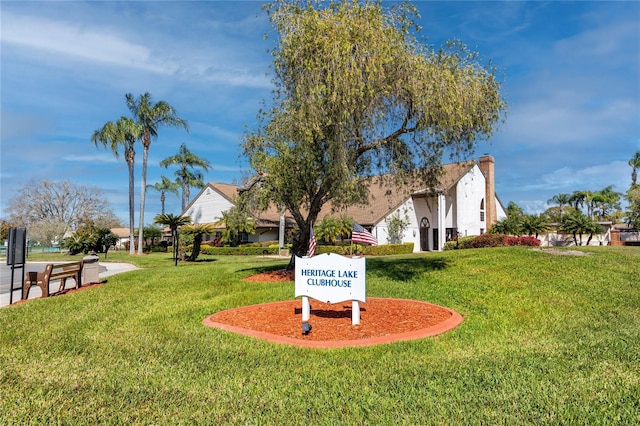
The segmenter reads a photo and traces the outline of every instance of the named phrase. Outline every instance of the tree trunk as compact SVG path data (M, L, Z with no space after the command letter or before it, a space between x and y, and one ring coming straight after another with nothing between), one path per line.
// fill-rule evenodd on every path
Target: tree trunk
M130 239L129 246L129 254L134 256L135 252L135 239L134 212L135 208L134 203L134 156L135 154L131 152L126 152L127 159L127 163L129 171L129 235Z
M194 237L193 248L192 252L188 259L186 260L191 261L195 261L197 258L200 252L202 239L202 235L200 235L196 234Z
M146 180L146 176L148 156L149 145L147 142L144 146L143 154L142 171L141 184L140 207L140 212L138 240L139 240L137 255L142 255L143 251L142 243L143 241L144 215L145 202ZM149 138L146 130L145 132L145 138Z

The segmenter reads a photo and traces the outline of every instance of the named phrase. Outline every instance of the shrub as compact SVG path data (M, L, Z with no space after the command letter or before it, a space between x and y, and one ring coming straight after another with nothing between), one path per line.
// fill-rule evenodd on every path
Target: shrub
M475 248L514 246L541 246L541 240L531 236L525 236L521 237L499 234L483 234L478 236L470 236L461 238L459 241L448 241L445 245L445 250Z
M413 252L414 243L405 243L403 244L388 244L376 246L372 246L356 244L340 246L320 245L316 247L316 254L328 253L332 253L344 255L360 254L365 255L380 255L409 254Z
M265 255L267 254L276 255L278 250L277 247L273 248L269 247L244 246L236 247L214 247L208 246L205 248L201 248L201 254L212 255Z

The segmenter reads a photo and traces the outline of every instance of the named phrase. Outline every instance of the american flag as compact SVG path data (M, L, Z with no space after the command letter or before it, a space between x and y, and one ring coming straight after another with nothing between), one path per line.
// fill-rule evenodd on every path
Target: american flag
M373 245L378 245L377 239L368 231L360 225L354 221L353 225L352 236L352 242L357 243L361 243Z
M313 231L313 227L311 227L310 230L310 236L309 243L308 256L310 257L314 256L316 247L316 238Z

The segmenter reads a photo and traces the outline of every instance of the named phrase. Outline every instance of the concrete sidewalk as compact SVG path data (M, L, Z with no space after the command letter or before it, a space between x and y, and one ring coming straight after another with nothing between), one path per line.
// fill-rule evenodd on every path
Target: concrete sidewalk
M105 281L106 278L113 275L138 269L138 267L128 263L104 262L99 262L98 274L101 281ZM8 289L8 283L2 285L2 291L0 294L0 308L9 305L10 295ZM40 287L35 286L30 289L28 300L35 299L41 297L42 293ZM29 267L28 270L34 270L43 271L47 262L28 262ZM13 291L13 302L21 300L21 295L19 281L13 285L19 289ZM60 280L54 280L50 285L50 294L58 291ZM64 289L75 288L75 283L73 279L68 279ZM39 267L34 268L35 264Z

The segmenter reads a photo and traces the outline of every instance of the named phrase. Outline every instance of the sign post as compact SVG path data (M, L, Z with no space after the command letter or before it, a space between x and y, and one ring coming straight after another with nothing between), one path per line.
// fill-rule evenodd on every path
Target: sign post
M7 265L11 267L11 280L10 289L9 304L13 304L14 279L15 269L22 269L21 290L21 296L24 283L24 277L25 275L24 266L26 258L26 228L9 228L9 234L7 252Z
M364 257L349 258L335 254L325 254L310 257L296 257L295 264L295 297L302 296L302 322L308 321L310 316L309 297L320 301L330 303L337 303L347 301L352 301L352 325L360 324L360 311L359 302L366 303L366 262Z

